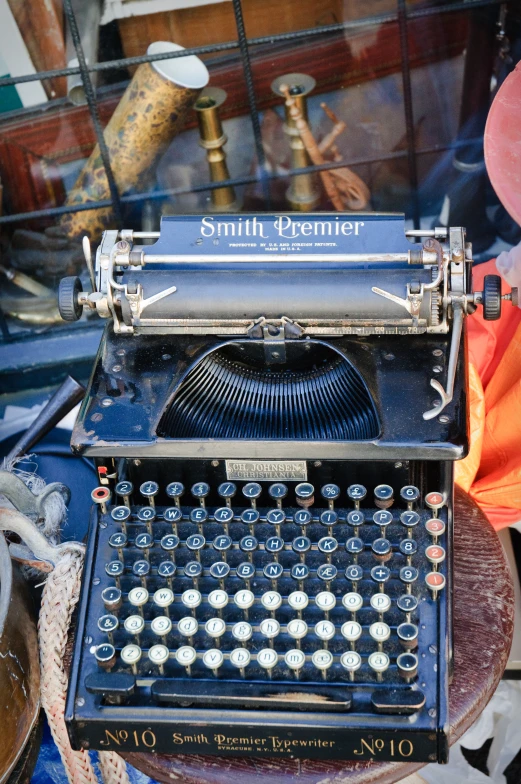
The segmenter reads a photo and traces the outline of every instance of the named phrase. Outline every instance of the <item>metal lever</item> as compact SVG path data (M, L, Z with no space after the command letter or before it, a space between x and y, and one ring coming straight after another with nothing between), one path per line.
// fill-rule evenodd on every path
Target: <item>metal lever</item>
M141 301L141 312L147 307L157 301L177 291L177 286L172 286L160 292L159 292L152 296Z
M410 315L413 321L413 325L417 327L423 295L423 283L420 287L420 291L417 293L412 293L410 289L410 284L407 284L407 296L406 300L377 287L372 287L372 292L392 301L405 309Z
M441 399L441 404L423 413L423 417L426 421L434 418L453 400L456 369L462 332L463 322L463 309L461 304L453 301L453 324L451 342L447 374L447 386L445 390L437 379L431 379L430 384L438 393Z

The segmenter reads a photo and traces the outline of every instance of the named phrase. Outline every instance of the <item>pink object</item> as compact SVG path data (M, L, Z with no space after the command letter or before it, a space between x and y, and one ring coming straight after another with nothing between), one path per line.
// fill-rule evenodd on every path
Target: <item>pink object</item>
M488 174L498 197L509 214L517 223L521 225L521 63L515 69L505 80L494 99L488 115L484 138L485 161Z

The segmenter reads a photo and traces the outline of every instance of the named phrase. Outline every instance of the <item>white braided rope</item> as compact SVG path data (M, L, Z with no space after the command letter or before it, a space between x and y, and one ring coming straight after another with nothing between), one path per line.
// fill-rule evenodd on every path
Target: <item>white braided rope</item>
M97 784L97 779L87 751L74 751L71 747L64 719L65 704L68 682L68 676L64 666L64 658L68 637L71 616L79 597L83 564L83 553L76 548L65 551L46 581L43 592L39 621L39 636L41 679L41 700L46 713L52 735L60 753L70 784ZM105 784L130 784L125 763L121 757L114 752L99 752L100 768Z

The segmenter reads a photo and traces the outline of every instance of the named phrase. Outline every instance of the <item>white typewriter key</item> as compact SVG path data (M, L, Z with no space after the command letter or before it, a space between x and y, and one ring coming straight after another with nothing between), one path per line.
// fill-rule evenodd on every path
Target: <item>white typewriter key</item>
M128 600L130 604L138 608L138 611L142 614L143 610L143 606L148 602L149 596L147 589L140 587L135 587L130 590L128 596Z
M262 635L266 637L270 640L270 645L272 645L272 641L280 632L280 623L274 619L270 618L262 620L259 627Z
M139 615L131 615L125 619L124 624L124 628L126 632L135 636L139 641L139 635L143 632L145 625L143 617Z
M299 649L293 649L286 652L284 659L287 666L294 671L296 679L300 678L299 677L299 672L301 668L305 665L306 657L304 653Z
M216 639L220 638L226 631L226 624L224 620L220 618L210 618L205 625L205 630L208 635L213 638Z
M162 588L157 590L156 590L153 596L153 601L155 605L161 608L167 609L174 601L174 595L171 589L167 588Z
M323 620L318 622L315 626L315 633L318 638L324 641L328 641L332 639L335 635L336 630L334 625L331 621L327 620Z
M202 597L200 592L194 589L190 589L183 592L181 599L182 603L187 607L191 609L195 609L200 605L202 601Z
M361 609L363 605L363 600L362 596L358 593L354 592L350 592L345 594L342 598L342 603L345 608L351 612L355 613Z
M232 636L237 640L242 642L246 642L251 639L253 631L252 626L248 623L244 621L235 623L232 629Z
M151 646L148 652L148 657L151 663L157 666L160 674L164 674L164 664L168 661L169 655L169 650L166 646L159 644Z
M229 598L228 594L224 590L217 589L210 592L208 596L208 604L215 609L222 609L228 604Z
M194 648L190 646L182 646L176 651L176 656L178 663L185 667L188 675L191 676L191 665L195 663L197 656L196 652Z
M362 663L361 656L357 652L353 651L349 651L342 654L340 661L341 665L348 671L349 675L351 681L354 681L354 675L356 671L360 669Z
M257 661L260 666L267 671L268 676L271 678L272 670L278 662L278 655L276 651L271 648L265 648L257 653Z
M235 605L241 609L245 610L250 608L254 604L255 598L254 593L249 590L241 590L236 593L234 597L234 601Z
M236 648L230 652L230 656L229 656L231 664L239 669L242 677L245 677L245 673L244 668L250 663L251 659L251 654L247 649L243 648Z
M131 644L124 646L121 652L121 659L124 664L130 665L134 674L137 674L137 665L141 658L142 654L141 648L138 645Z
M293 639L300 640L304 638L308 632L308 624L304 620L298 619L293 619L288 623L287 628L287 632Z
M385 613L390 609L391 605L391 601L390 597L386 594L382 593L378 593L371 596L370 602L372 609L377 611L379 613Z
M305 592L301 591L293 591L288 597L288 603L291 608L295 610L300 611L304 609L308 606L309 601L309 597Z
M390 637L391 631L389 627L386 623L380 621L375 623L371 624L369 631L370 636L378 643L378 650L381 651L382 649L383 642L387 641Z
M372 670L376 673L377 679L380 683L382 680L382 673L388 669L390 662L389 656L386 653L378 651L370 654L368 658L368 663Z
M331 652L324 649L314 651L312 658L312 662L314 666L318 669L322 671L323 678L327 680L327 671L333 663L333 656Z
M334 608L336 604L336 598L334 594L328 591L322 591L317 594L315 598L315 604L326 613Z
M261 602L264 608L270 610L276 610L281 607L282 602L282 598L279 592L273 591L268 591L263 594L261 598Z
M222 665L224 660L223 653L218 649L210 649L203 654L203 664L208 668L212 670L214 675L218 677L218 670Z
M194 617L190 616L186 616L179 620L177 626L179 633L186 637L191 637L198 632L198 621Z
M362 627L358 622L354 621L348 621L343 624L341 628L341 633L344 638L350 642L351 642L352 648L354 648L354 643L361 637L362 633Z
M172 629L172 623L169 617L163 616L158 616L151 621L151 631L155 634L159 636L167 636Z

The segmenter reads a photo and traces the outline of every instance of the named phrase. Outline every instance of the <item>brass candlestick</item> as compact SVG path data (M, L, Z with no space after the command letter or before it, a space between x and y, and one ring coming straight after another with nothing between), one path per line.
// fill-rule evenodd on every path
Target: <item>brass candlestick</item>
M230 178L226 160L226 154L223 148L227 141L227 136L223 131L219 111L219 107L226 101L227 94L224 90L214 87L207 87L203 91L194 105L198 121L200 137L200 144L207 152L207 158L210 170L210 177L212 182L219 182ZM212 209L216 211L236 211L238 207L233 186L225 186L211 191L211 201Z
M286 193L287 200L292 209L296 211L312 211L319 203L320 197L315 175L308 173L293 176L289 187ZM271 89L278 96L285 97L280 87L288 85L290 94L303 117L307 122L307 104L306 97L314 88L316 84L315 80L309 75L297 73L283 74L272 82ZM284 131L288 137L291 150L291 165L292 169L308 167L311 163L310 159L290 111L290 107L285 103L285 116Z

